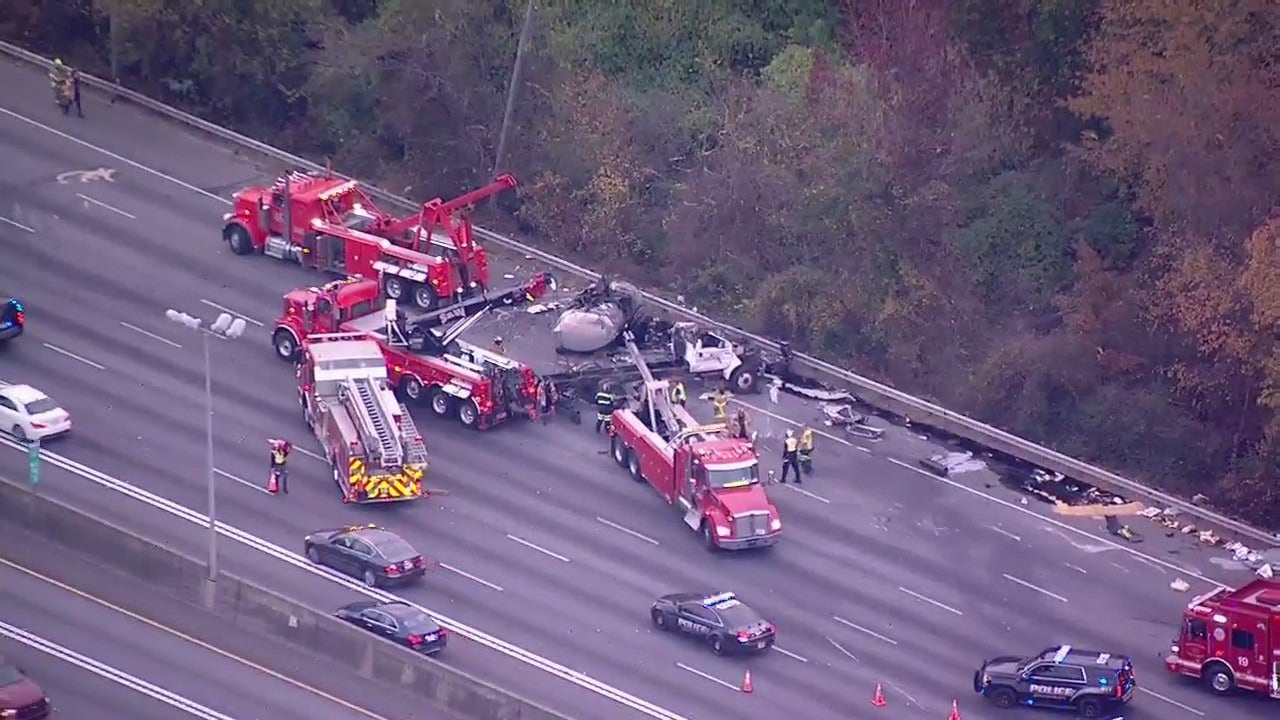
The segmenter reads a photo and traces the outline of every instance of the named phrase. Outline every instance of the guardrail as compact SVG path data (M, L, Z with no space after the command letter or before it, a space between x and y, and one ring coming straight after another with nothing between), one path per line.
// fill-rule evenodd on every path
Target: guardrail
M877 407L910 418L913 423L931 426L1044 468L1147 503L1169 507L1253 540L1280 546L1280 532L1272 533L1249 525L1061 453L836 366L812 356L796 353L794 358L819 379L847 387L861 399ZM168 118L288 164L315 172L326 171L323 166L191 115L122 86L93 76L81 75L85 85L113 95ZM477 227L476 231L485 241L536 259L558 269L593 280L600 278L598 273L501 234ZM778 343L705 316L662 297L646 292L645 299L674 315L712 327L777 351ZM0 53L45 69L51 68L51 61L12 44L0 42ZM410 210L417 210L420 203L367 185L366 189L375 199Z

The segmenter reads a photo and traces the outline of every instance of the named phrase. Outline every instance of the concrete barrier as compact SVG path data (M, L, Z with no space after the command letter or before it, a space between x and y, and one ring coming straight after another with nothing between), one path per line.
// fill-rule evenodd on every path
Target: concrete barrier
M437 661L392 644L334 618L330 613L314 609L235 576L223 573L212 589L206 581L204 563L60 502L33 492L28 486L0 477L0 525L18 526L107 566L158 586L194 604L200 604L248 633L271 635L351 667L363 677L404 688L434 704L475 720L572 720L566 716L519 697Z

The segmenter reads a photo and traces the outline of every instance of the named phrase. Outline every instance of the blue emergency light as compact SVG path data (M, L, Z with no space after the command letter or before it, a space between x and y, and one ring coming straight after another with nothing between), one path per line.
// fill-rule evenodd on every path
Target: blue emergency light
M725 592L719 594L710 596L703 599L702 604L706 607L714 607L735 600L737 596L732 592Z

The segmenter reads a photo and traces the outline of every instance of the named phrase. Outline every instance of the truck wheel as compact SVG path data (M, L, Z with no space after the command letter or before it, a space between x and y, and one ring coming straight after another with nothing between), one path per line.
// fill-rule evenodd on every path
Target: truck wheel
M224 239L233 253L237 255L244 255L251 254L254 250L251 239L247 231L239 225L232 224L225 227L223 233Z
M735 369L730 376L730 382L735 391L746 394L757 392L757 383L758 377L756 373L742 365Z
M627 455L627 467L630 475L634 481L641 482L644 480L641 467L636 453L628 450Z
M413 375L405 375L401 381L401 389L404 396L409 400L416 403L422 400L423 387L421 382Z
M1005 687L1000 687L992 690L987 696L993 705L999 708L1014 708L1017 704L1017 698L1016 694L1011 688Z
M403 279L395 275L385 274L382 280L382 287L384 295L388 298L399 302L403 297L406 291L406 284Z
M619 436L614 436L611 441L611 453L616 463L621 467L628 467L628 458L629 450Z
M297 357L298 349L298 344L291 331L286 328L278 328L273 335L273 344L277 354L280 359L286 361L292 361Z
M1081 700L1077 706L1077 714L1082 718L1099 718L1102 714L1102 704L1097 698L1086 698Z
M460 404L458 408L458 418L462 425L469 428L475 428L479 422L480 416L480 410L474 399L468 399Z
M415 305L424 310L429 311L434 310L439 302L439 298L433 286L427 283L418 284L414 289L413 294L413 301Z
M1221 695L1229 694L1235 687L1235 681L1233 676L1228 669L1220 664L1215 664L1204 671L1204 680L1207 686L1215 693Z
M702 524L702 538L705 548L710 552L715 552L719 549L715 541L714 531L711 523L705 520Z
M430 392L429 403L430 407L434 414L440 417L446 417L451 413L453 406L453 398L436 386Z

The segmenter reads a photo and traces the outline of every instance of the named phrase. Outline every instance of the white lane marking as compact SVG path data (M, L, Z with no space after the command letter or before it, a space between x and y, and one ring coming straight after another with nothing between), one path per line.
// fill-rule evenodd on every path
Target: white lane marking
M1076 571L1082 574L1088 574L1086 570L1080 567L1070 563L1064 563L1067 567Z
M995 532L996 532L1012 539L1017 542L1021 542L1022 538L1018 535L994 525L992 525L987 527Z
M1005 579L1029 589L1064 603L1070 602L1067 598L1040 587L1034 584L1003 572L1002 575Z
M779 483L778 485L796 492L826 504L830 504L829 500L812 492L802 488L794 484L789 484Z
M504 592L504 589L500 586L468 573L448 564L438 561L437 565L443 569L454 573L465 578L500 592Z
M856 656L845 648L837 641L829 637L825 637L826 640L841 653L855 662L860 662Z
M873 451L869 448L862 446L855 445L856 449L862 452L870 454Z
M927 709L916 699L901 688L892 683L886 683L890 688L894 690L905 698L909 704L915 705L918 708L927 712Z
M127 322L121 321L120 325L126 328L175 348L181 349L182 345L156 334L131 324Z
M741 692L741 688L707 673L679 662L675 662L675 666L681 669L707 680L711 681L736 692Z
M833 616L834 620L844 625L887 643L895 646L899 644L896 640L861 626L838 616Z
M845 439L805 424L798 422L737 398L730 398L731 402L750 408L755 411L795 427L809 427L813 430L814 434L831 440L850 447L860 447Z
M772 646L772 650L779 653L801 662L806 663L810 662L805 658L797 654L786 650L776 645Z
M0 221L29 233L35 233L35 230L21 223L3 216L0 216Z
M431 609L382 590L369 588L356 579L340 575L313 564L297 552L282 547L220 520L216 525L219 534L301 571L326 580L369 598L384 601L401 601L421 610L458 635L513 659L656 720L689 720L686 717L608 684L588 674L576 670ZM73 473L102 487L143 503L201 528L208 528L209 519L199 512L43 448L40 455L45 462ZM27 446L0 435L0 444L25 454Z
M106 370L104 366L71 352L48 343L42 343L42 345L50 350L100 370Z
M111 666L62 646L32 633L0 621L0 634L129 689L152 698L203 720L235 720L230 717L182 696Z
M539 546L533 543L511 534L506 534L507 538L529 548L566 563L572 562L569 558Z
M659 541L636 531L630 529L601 517L597 516L596 520L602 524L631 536L642 541L647 542L653 545L660 545Z
M963 612L950 606L904 587L900 586L897 588L902 592L916 599L934 606L958 616L964 616Z
M1119 563L1112 561L1111 564L1114 567L1127 574L1131 571Z
M941 482L954 488L1052 525L1063 531L1097 541L1113 549L1144 560L1164 568L1207 583L1217 588L1227 588L1226 584L1189 569L1179 567L1169 562L1151 556L1135 549L1096 535L1003 499L985 493L948 478L940 477L895 458L884 458L892 463L937 482Z
M81 193L76 192L76 196L87 202L97 205L103 208L114 212L131 219L138 219L134 215L111 205Z
M263 323L250 317L207 299L200 299L201 303L218 310L231 314L232 316L242 318L247 322L255 325L259 327L265 327Z
M185 189L227 205L231 205L232 201L221 197L162 172L154 169L93 144L4 108L0 106L0 113L43 130L68 141L95 151L141 171L170 182Z
M294 449L298 452L302 454L317 460L324 462L329 462L326 458L318 454L300 447L295 446Z
M213 471L217 475L236 482L264 494L271 495L271 493L263 487L217 468Z
M1142 692L1172 705L1199 716L1205 716L1205 713L1193 707L1189 706L1156 692L1141 686L1136 689Z

